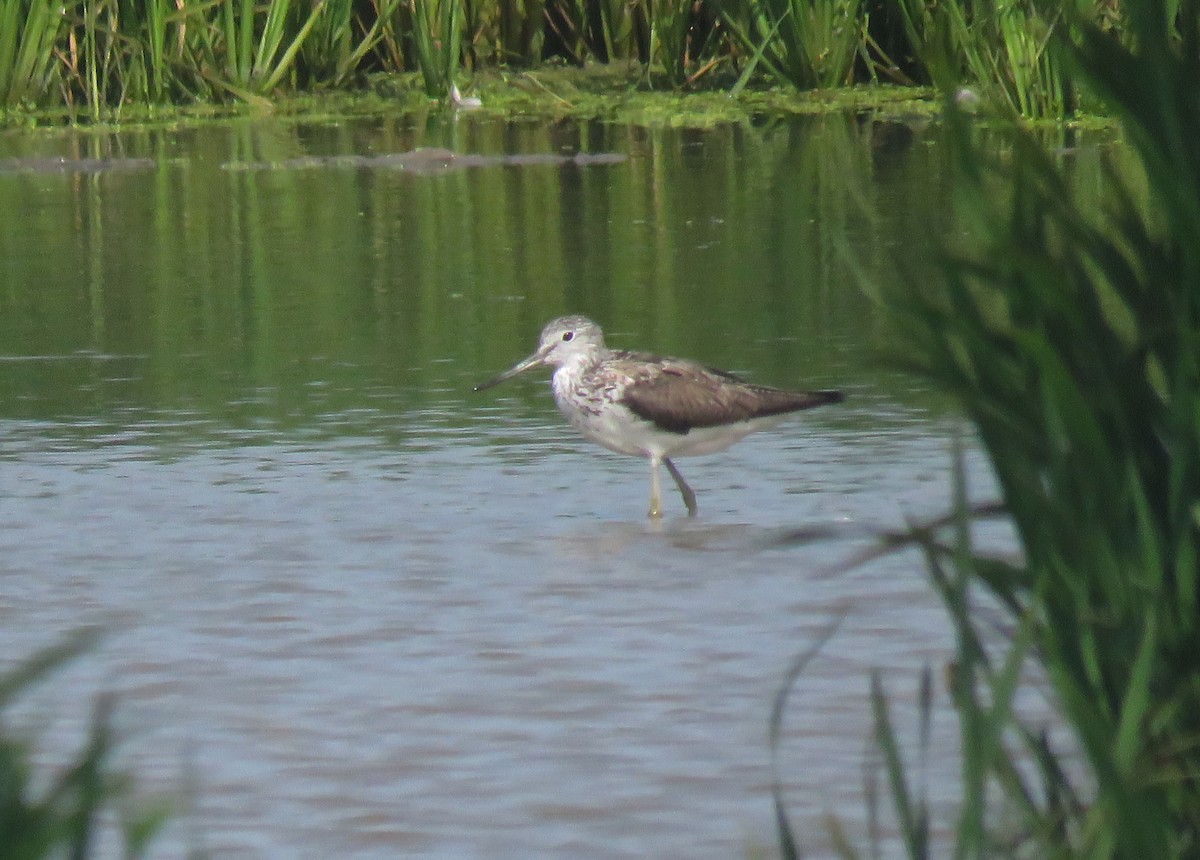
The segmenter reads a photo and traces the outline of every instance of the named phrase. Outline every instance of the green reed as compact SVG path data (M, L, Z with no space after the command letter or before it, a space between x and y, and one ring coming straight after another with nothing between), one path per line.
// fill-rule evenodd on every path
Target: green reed
M691 5L683 0L652 0L650 23L650 54L656 55L669 80L677 86L687 82L693 66L693 47L689 42L689 31L692 25Z
M1072 4L1047 4L1032 0L972 0L962 3L941 3L934 0L898 0L907 37L923 68L923 74L943 89L951 90L962 84L1024 116L1035 118L1064 119L1075 106L1074 84L1051 48L1055 38L1076 18L1094 18L1106 4L1091 1Z
M400 68L402 64L398 56L385 52L392 26L403 4L403 0L371 0L370 14L362 16L356 14L353 0L338 0L337 4L330 4L319 24L320 30L305 42L305 61L313 79L325 85L339 86L349 84L368 62L377 61L384 67Z
M260 94L269 93L282 83L285 77L293 72L295 59L306 38L325 12L329 0L303 5L280 0L266 4L265 14L259 16L255 0L242 0L223 4L221 24L224 28L225 86Z
M49 779L33 765L30 740L6 724L0 727L0 854L12 860L48 860L61 857L84 858L94 856L102 819L117 810L125 857L141 858L166 818L163 810L131 812L124 801L130 790L129 779L113 770L111 760L116 740L111 724L112 699L104 696L97 703L86 742L73 761L57 775ZM0 713L9 710L15 701L71 660L94 646L98 635L92 630L73 634L23 661L0 676Z
M603 63L636 59L644 56L644 36L648 30L647 17L649 13L645 0L551 0L547 5L546 19L549 32L563 56L576 64L590 61Z
M66 106L74 117L115 118L126 104L170 104L235 100L261 103L280 93L357 85L370 73L420 72L427 94L440 99L462 72L503 65L533 66L556 57L575 63L640 63L645 84L660 74L676 87L768 80L801 88L837 86L880 79L962 85L1026 117L1062 119L1071 115L1079 98L1075 81L1050 46L1071 21L1103 19L1108 27L1122 32L1125 20L1110 0L1077 0L1066 5L1027 0L499 0L495 4L442 0L83 0L57 4L44 0L0 0L0 106L35 108Z
M500 0L493 12L493 35L487 46L489 55L498 63L527 63L541 56L545 38L547 0Z
M955 836L954 856L1189 857L1200 851L1200 463L1200 156L1200 106L1191 83L1200 77L1200 6L1189 0L1170 18L1160 3L1142 0L1125 5L1129 30L1123 37L1083 20L1053 37L1076 75L1116 112L1141 170L1107 173L1107 203L1098 208L1078 200L1056 159L1019 126L1006 131L1010 149L1000 158L973 144L971 125L950 107L960 212L972 229L970 248L949 252L942 284L915 283L892 303L910 366L960 401L989 457L1022 549L1019 560L996 559L973 550L961 457L956 468L955 513L946 525L915 528L908 539L921 548L956 634L957 654L947 677L963 743L963 795ZM913 798L891 724L880 718L876 730L910 857L929 857L927 816ZM1038 676L1070 738L1058 742L1014 707L1017 689ZM989 625L978 610L981 591L1003 620Z
M745 50L757 56L759 62L772 78L801 87L834 87L852 83L857 53L864 47L865 29L860 0L734 0L722 4L722 15L730 31Z
M356 14L352 0L271 0L265 3L240 0L176 3L165 0L94 0L56 5L42 0L4 0L0 6L0 99L7 105L49 106L58 100L96 120L130 102L155 104L233 98L253 102L275 93L314 86L347 84L372 61L386 67L389 58L387 36L400 0L375 0L366 16Z
M459 66L462 41L461 25L463 4L460 0L412 0L413 20L412 40L417 64L422 76L426 95L445 98L454 84L455 73Z
M50 0L0 0L0 106L42 101L54 86L57 69L54 57L55 46L59 44L61 36L61 16L57 14L57 4Z

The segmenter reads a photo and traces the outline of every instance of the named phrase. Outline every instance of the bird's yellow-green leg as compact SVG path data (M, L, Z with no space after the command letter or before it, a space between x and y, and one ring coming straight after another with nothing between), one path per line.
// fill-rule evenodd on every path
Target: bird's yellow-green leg
M663 458L663 461L679 489L688 511L689 516L696 516L698 510L696 500L695 494L683 478L681 474L669 458Z
M650 456L651 472L651 493L650 508L648 514L651 519L656 519L660 518L662 513L661 506L661 499L659 473L659 468L660 458L655 456Z

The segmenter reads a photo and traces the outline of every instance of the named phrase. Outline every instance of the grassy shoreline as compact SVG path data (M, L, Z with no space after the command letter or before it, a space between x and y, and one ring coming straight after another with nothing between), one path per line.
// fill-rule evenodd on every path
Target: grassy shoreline
M761 116L809 116L846 111L867 111L890 118L932 120L940 117L942 106L934 88L890 85L860 85L832 90L797 91L782 87L757 87L733 96L717 90L690 92L640 89L629 80L633 72L617 67L583 68L553 66L546 69L485 72L476 75L465 95L480 98L481 105L470 112L482 117L547 119L598 119L636 124L705 127L719 123L748 121ZM455 111L453 103L425 95L417 73L376 76L360 89L283 95L264 103L229 102L180 105L126 105L119 116L81 124L65 110L0 109L0 129L77 127L103 130L139 128L258 116L343 119L354 117Z
M494 79L521 86L570 67L581 78L609 79L609 98L656 93L709 101L734 96L755 103L762 93L780 91L779 104L836 104L860 90L908 89L919 102L934 88L1028 120L1066 122L1100 110L1053 47L1063 35L1093 23L1119 34L1125 24L1111 0L1080 0L1069 11L1028 0L672 0L502 0L491 7L457 0L212 0L204 3L187 0L83 0L56 4L48 0L0 0L0 124L117 123L180 111L277 110L291 99L319 94L371 94L382 81L399 81L394 92L448 102L455 87L488 89ZM537 94L554 107L557 93L548 85Z

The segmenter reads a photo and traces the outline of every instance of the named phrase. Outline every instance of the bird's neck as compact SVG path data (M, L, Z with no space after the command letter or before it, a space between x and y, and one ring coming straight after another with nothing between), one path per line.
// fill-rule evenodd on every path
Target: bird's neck
M565 390L577 384L591 372L605 357L606 350L598 349L572 355L557 368L553 377L553 382L556 389Z

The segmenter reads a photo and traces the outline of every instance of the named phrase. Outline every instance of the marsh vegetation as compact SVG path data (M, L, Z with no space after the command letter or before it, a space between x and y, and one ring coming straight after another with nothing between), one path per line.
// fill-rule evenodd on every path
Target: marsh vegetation
M1066 4L1019 0L503 0L488 5L456 0L212 0L147 0L0 0L0 107L26 115L29 110L73 120L110 120L170 105L209 104L267 105L284 93L360 90L372 79L393 77L430 98L447 99L454 84L465 88L478 72L517 73L557 63L577 66L616 65L637 69L632 87L687 91L702 89L738 92L749 86L776 85L796 91L867 83L941 87L1033 118L1066 119L1089 97L1072 70L1054 51L1055 37L1092 25L1121 37L1128 27L1114 0L1087 0Z
M954 836L955 857L1192 857L1200 847L1200 358L1200 165L1193 142L1200 131L1200 102L1191 83L1200 75L1200 11L1191 3L1177 20L1158 2L1127 3L1133 46L1094 24L1056 47L1115 112L1136 156L1137 167L1106 175L1113 192L1102 207L1087 206L1065 182L1058 160L1018 127L1008 128L1003 158L979 146L961 112L949 111L959 210L973 240L946 250L943 277L933 284L912 282L888 301L908 345L900 360L958 400L988 454L1021 546L1018 558L999 558L972 548L971 507L960 467L949 526L915 528L907 539L920 547L955 631L958 652L945 677L961 731L963 795ZM928 728L923 722L917 749L902 750L878 676L873 687L877 735L908 857L933 857L931 818L916 774ZM1018 698L1031 684L1052 702L1068 737L1022 714ZM922 683L926 717L931 680Z

